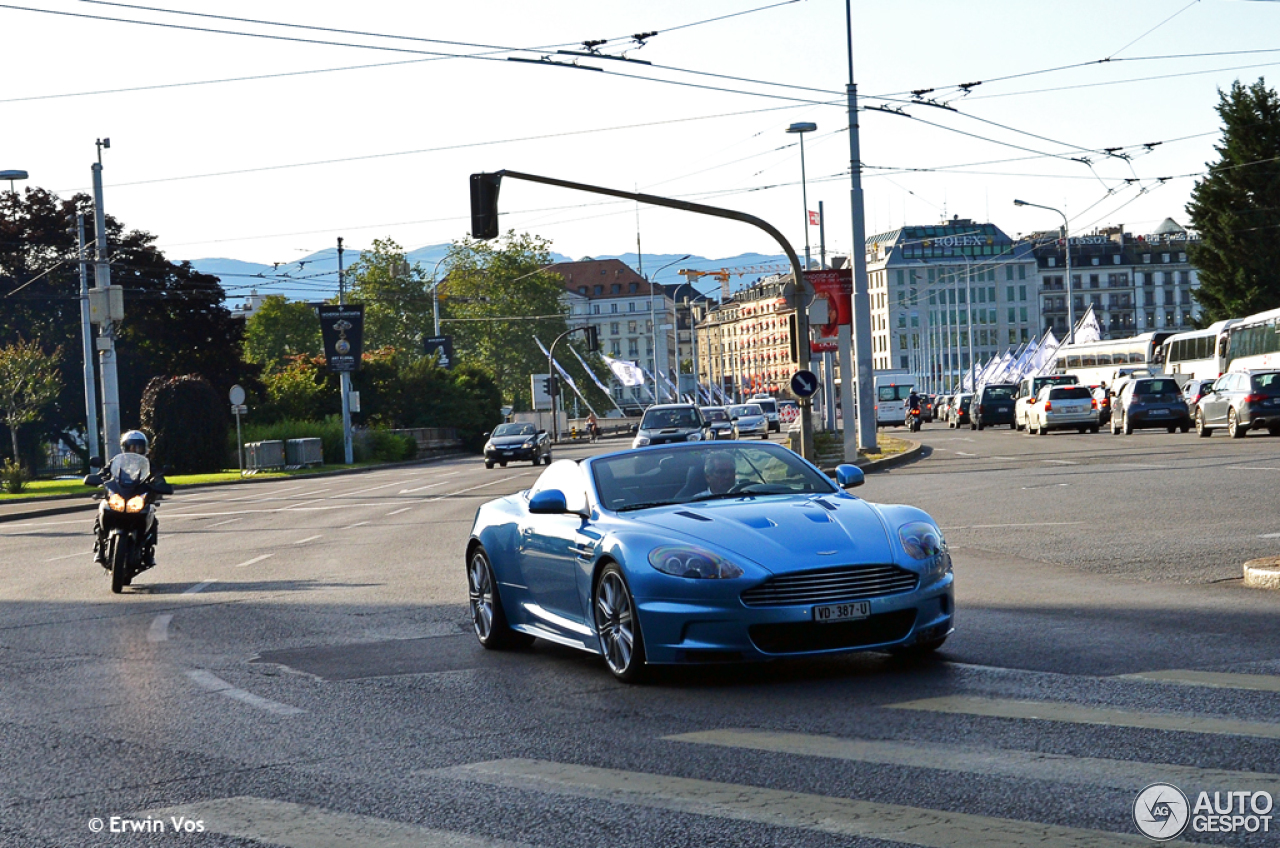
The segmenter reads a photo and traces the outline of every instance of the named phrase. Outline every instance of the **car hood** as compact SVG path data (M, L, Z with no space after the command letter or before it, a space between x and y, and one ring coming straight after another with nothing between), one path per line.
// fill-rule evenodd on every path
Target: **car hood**
M894 551L878 510L867 502L834 494L830 496L761 497L697 502L639 511L628 516L632 521L663 534L709 545L775 573L855 563L894 563Z
M699 432L701 427L675 427L653 428L641 428L638 433L646 436L661 435L688 434Z
M520 435L518 436L505 436L493 437L489 440L492 445L500 447L508 447L521 445L530 440L536 439L536 435Z

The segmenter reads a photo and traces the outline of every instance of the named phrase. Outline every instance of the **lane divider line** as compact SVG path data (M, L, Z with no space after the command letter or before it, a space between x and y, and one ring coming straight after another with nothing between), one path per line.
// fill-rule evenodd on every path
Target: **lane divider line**
M302 544L322 538L324 534L317 534L294 542L295 545Z
M285 716L302 714L305 710L255 695L245 690L233 686L210 672L200 669L186 671L187 676L199 686L209 691L276 715Z
M243 568L270 558L273 554L264 554L236 565L235 568Z
M392 516L400 514L409 511L414 507L402 507L404 508L397 509L387 514L387 516Z
M227 524L243 520L243 516L239 516L241 517L236 517L217 522L209 525L210 528L215 527L221 526Z
M153 621L148 631L147 640L154 643L168 640L168 629L174 614L166 613L157 616ZM182 595L192 595L198 593L216 581L215 579L209 579L183 590Z
M1173 669L1120 675L1118 679L1134 680L1212 688L1219 688L1280 693L1280 676L1274 675L1246 674Z
M347 525L344 529L352 529L363 526L367 525L371 522L367 521L362 521Z

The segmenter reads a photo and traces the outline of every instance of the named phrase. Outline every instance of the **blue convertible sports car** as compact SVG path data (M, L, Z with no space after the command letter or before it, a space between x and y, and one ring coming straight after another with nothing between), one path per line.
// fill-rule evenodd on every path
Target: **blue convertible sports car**
M526 645L537 637L602 655L614 677L630 683L644 674L647 665L727 662L818 655L870 649L924 653L939 648L953 628L954 596L951 560L941 532L928 514L911 506L870 504L843 491L864 482L861 470L849 465L837 469L838 486L792 451L771 443L703 442L629 450L580 460L559 460L545 470L531 489L486 503L478 511L466 552L471 617L479 640L487 649Z

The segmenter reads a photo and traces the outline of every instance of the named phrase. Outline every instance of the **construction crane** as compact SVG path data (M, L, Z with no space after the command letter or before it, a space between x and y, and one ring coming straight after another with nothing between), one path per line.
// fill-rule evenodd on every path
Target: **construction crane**
M766 265L737 266L715 270L680 269L677 273L684 276L690 284L703 277L710 276L720 281L721 286L720 297L722 302L730 297L729 279L732 274L740 277L750 274L763 274L790 273L791 267L787 264L764 264Z

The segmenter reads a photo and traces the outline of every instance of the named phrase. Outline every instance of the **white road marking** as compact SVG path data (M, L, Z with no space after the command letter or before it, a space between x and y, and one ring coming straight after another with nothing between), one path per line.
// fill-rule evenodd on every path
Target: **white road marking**
M264 554L236 565L233 567L240 568L246 567L270 558L273 554Z
M1066 522L1048 522L1026 523L1000 524L978 525L939 527L944 531L951 530L988 529L1030 527L1065 526L1077 525L1086 523L1082 521L1070 521Z
M1043 462L1051 464L1068 465L1077 465L1080 463L1073 461L1062 460L1048 459L1043 460Z
M805 734L748 730L714 730L663 737L673 741L841 760L960 772L1129 790L1149 782L1154 773L1171 782L1198 785L1265 784L1268 791L1280 791L1280 774L1235 771L1136 761L1073 756L1035 751L972 747L958 745L840 738Z
M243 520L243 516L239 517L236 517L217 522L209 525L209 527L215 527L220 526L238 521Z
M368 525L371 522L367 521L363 521L354 523L343 528L344 529L351 529L362 526Z
M442 481L418 487L407 489L402 489L397 493L402 495L422 491L428 489L435 488L442 485L447 485L450 481Z
M956 455L958 456L971 457L975 457L979 455L960 451L955 451Z
M635 805L650 808L838 835L856 839L870 839L935 848L958 846L1005 848L1035 844L1054 848L1150 844L1140 836L961 813L686 778L524 759L513 759L476 763L426 772L430 776Z
M198 685L207 690L277 715L294 715L306 712L301 709L255 695L247 691L233 686L210 672L200 669L186 671L187 676Z
M1235 689L1271 692L1280 692L1280 676L1272 675L1228 673L1173 669L1122 675L1118 676L1122 679L1138 680L1203 687Z
M68 554L55 557L44 560L44 562L54 562L72 558L85 556L84 552L75 552L77 553Z
M159 642L168 640L168 628L173 618L173 614L161 614L154 619L148 631L147 638L149 642ZM192 595L201 591L217 580L211 579L197 584L183 591L182 595Z
M206 831L259 843L267 843L292 848L403 848L408 845L426 848L515 848L518 844L454 832L437 830L392 820L339 812L287 802L246 796L213 799L160 809L147 810L136 814L138 818L150 818L166 822L171 818L183 817L188 821L203 821Z
M888 705L888 708L1018 719L1028 719L1090 725L1101 725L1218 735L1228 735L1272 739L1280 739L1280 724L1231 720L1183 714L1144 712L1064 703L999 699L966 696L944 696Z
M1265 539L1271 539L1280 538L1280 533L1272 533L1268 534L1263 534L1258 536L1258 538Z
M1227 470L1242 470L1251 471L1255 470L1274 471L1280 471L1280 467L1260 466L1227 466Z
M200 592L217 581L216 579L209 579L195 585L183 591L181 594L187 595L191 594L195 594Z
M292 544L302 544L322 538L324 534L319 534L311 536L296 541Z
M397 509L387 514L387 516L393 516L413 509L413 507L402 507L404 508Z
M1102 467L1106 469L1143 470L1156 470L1173 468L1169 465L1147 464L1111 463L1104 463Z
M1048 484L1035 486L1029 486L1019 487L1023 490L1033 490L1058 487L1067 487L1071 484L1063 482L1065 483Z

